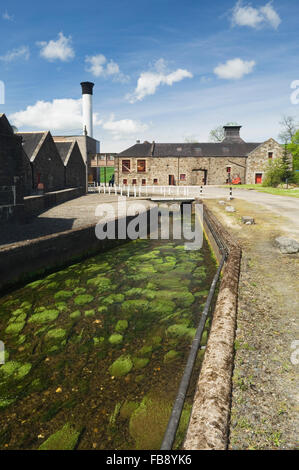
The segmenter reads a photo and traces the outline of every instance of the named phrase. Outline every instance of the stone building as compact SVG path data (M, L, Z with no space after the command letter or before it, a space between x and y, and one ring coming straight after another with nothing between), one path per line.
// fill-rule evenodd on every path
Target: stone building
M267 162L271 159L281 157L283 153L282 146L272 138L262 143L247 143L240 136L241 126L224 126L225 137L223 141L218 143L153 143L145 142L141 144L138 140L135 145L115 156L115 184L144 185L213 185L229 183L236 177L240 177L242 183L251 184L261 183Z
M79 148L77 141L63 141L65 142L58 141L57 143L54 136L54 141L64 165L64 186L67 188L76 187L80 187L84 188L86 183L86 166Z
M4 114L0 114L0 222L9 220L19 216L23 210L23 198L24 190L23 186L24 182L23 173L23 155L21 138L14 134L13 130Z
M55 191L63 189L65 181L64 172L64 165L50 132L48 130L43 132L30 132L18 133L16 134L22 137L23 148L30 161L32 176L32 191L36 190L39 183L43 184L45 192Z

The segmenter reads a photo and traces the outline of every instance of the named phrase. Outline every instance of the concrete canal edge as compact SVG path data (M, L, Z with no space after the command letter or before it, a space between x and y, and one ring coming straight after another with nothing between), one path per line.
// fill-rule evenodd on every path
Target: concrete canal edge
M197 384L194 399L190 420L184 444L184 450L226 450L228 443L228 438L232 384L232 377L234 357L234 344L236 324L239 279L241 262L241 248L234 239L223 227L212 213L204 205L204 229L218 260L220 253L215 235L226 248L228 255L223 271L208 341L200 374Z

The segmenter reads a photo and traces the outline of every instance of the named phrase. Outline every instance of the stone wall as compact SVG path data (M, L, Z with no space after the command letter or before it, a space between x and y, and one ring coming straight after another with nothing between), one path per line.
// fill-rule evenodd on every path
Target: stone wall
M263 177L269 160L268 152L273 152L273 160L283 157L283 149L281 145L271 138L259 146L248 155L247 160L246 180L246 184L255 184L256 180L256 174L262 174Z
M12 194L9 194L4 188L16 186L16 204L22 204L23 200L23 170L22 149L21 138L14 134L5 116L6 115L1 115L0 122L0 186L3 190L0 195L0 204L4 205L13 203L13 200L11 201ZM9 199L6 201L6 197Z
M153 185L155 177L158 180L157 185L169 185L169 175L173 175L175 184L178 185L199 185L204 184L205 169L207 177L206 184L225 184L228 177L227 167L231 167L231 176L240 176L243 183L245 180L245 173L246 157L161 157L131 158L115 158L115 178L116 184L123 184L123 180L126 179L128 184L132 185L135 178L137 185L142 185L142 179L145 179L147 185ZM146 160L146 171L141 173L137 172L137 160ZM130 173L122 172L122 160L130 160L131 164ZM181 179L181 175L185 175L185 179Z
M77 142L76 141L72 150L70 157L65 168L65 187L85 187L86 181L86 166L84 162Z
M27 155L23 150L22 154L23 166L23 186L24 196L29 196L32 192L32 170L31 166L30 161Z

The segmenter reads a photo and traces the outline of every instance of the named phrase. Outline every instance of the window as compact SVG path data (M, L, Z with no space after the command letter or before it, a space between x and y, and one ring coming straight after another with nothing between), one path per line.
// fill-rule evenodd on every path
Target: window
M231 167L227 167L227 173L231 173Z
M186 181L186 174L180 174L180 181Z
M142 179L142 185L146 185L146 179Z
M123 184L126 185L127 185L127 179L123 179Z
M153 179L153 184L158 184L158 179L156 178Z
M136 185L137 184L137 180L135 179L133 179L132 182L133 185Z
M130 171L130 162L131 164L130 160L122 160L122 172L125 173L129 173Z
M273 158L273 152L268 152L268 158L271 159Z
M137 172L145 172L146 170L146 160L137 160Z

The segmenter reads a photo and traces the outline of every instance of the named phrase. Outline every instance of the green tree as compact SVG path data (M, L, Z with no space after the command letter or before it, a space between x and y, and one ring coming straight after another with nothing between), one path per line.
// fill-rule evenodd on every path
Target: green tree
M285 177L285 168L284 163L282 158L277 158L273 160L269 160L269 161L266 168L264 180L263 178L263 186L267 187L271 186L272 187L276 187L285 180L284 175Z
M299 170L299 129L293 136L290 143L287 145L287 149L293 156L293 166L294 170Z

